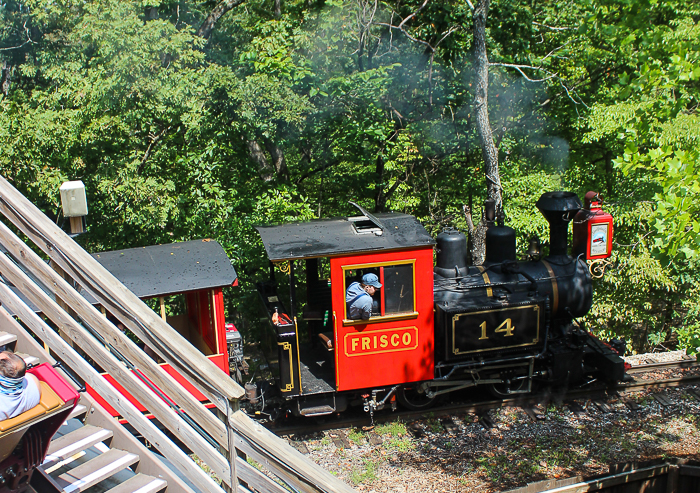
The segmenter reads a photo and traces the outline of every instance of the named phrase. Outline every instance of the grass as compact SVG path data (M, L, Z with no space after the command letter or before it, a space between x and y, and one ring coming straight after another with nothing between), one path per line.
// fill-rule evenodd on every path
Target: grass
M376 433L383 436L387 435L395 437L399 437L407 435L407 429L405 423L399 420L396 421L384 423L377 425L375 429Z
M356 428L352 428L348 433L347 436L349 440L353 443L357 445L360 445L362 441L363 441L365 437L364 433L360 430Z
M355 469L350 472L349 477L350 482L355 486L366 482L370 482L376 479L377 461L370 459L362 459L363 464L359 469Z
M434 418L431 418L427 420L426 424L432 433L442 433L444 430L442 423L438 420Z
M402 437L398 438L393 438L383 443L387 449L392 450L399 452L407 452L412 450L416 447L410 437Z

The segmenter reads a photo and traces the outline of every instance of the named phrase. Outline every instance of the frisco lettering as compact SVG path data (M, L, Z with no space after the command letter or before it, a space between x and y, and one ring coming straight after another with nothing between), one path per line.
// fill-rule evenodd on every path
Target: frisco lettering
M407 350L413 349L417 348L417 328L413 327L375 332L364 334L348 334L346 337L346 354L350 356Z

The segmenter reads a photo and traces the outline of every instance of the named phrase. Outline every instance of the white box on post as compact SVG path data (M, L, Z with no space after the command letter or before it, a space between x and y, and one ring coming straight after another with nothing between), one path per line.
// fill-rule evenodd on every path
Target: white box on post
M71 233L75 234L83 232L84 230L82 217L86 216L88 212L85 187L81 180L65 182L60 186L61 201L64 217L70 218L71 229Z

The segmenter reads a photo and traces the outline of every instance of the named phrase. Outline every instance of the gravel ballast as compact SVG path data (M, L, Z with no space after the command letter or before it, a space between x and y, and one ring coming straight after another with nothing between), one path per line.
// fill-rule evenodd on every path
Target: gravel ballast
M313 437L290 437L304 442L309 452L308 457L360 491L373 492L498 492L546 479L606 474L610 464L675 457L700 460L698 445L698 417L700 402L694 394L700 387L688 387L649 391L609 398L601 408L593 401L578 401L572 406L561 404L539 409L540 419L534 420L519 407L491 410L488 417L496 425L487 431L473 414L461 414L445 420L427 416L421 420L378 425L373 431L382 438L382 444L371 446L367 432L355 429L330 431ZM636 377L652 379L680 376L682 370L663 370ZM337 448L339 431L347 435L350 448ZM657 393L664 394L666 407L653 397Z

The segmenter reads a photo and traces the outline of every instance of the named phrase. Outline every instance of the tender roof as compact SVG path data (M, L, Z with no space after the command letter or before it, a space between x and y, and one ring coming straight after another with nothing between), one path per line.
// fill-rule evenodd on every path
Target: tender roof
M138 297L143 298L219 287L230 286L236 281L237 275L228 257L219 243L215 240L206 239L97 253L91 255Z
M379 250L396 250L435 245L435 241L414 216L400 213L382 213L370 217L379 221L381 228L381 234L369 233L357 233L353 225L354 218L337 218L270 226L256 226L271 261L275 261L332 256L353 253L369 252Z

